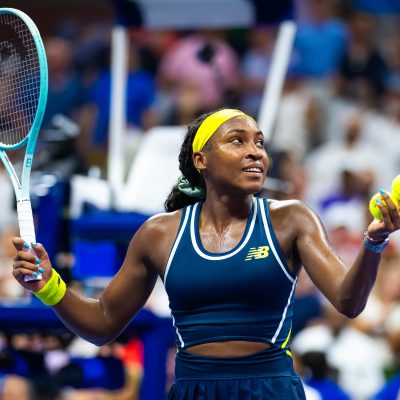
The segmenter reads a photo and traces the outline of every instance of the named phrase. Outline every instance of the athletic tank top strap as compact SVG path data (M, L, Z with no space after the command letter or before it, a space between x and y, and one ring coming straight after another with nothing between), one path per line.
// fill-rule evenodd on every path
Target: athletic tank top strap
M287 264L286 259L282 250L280 246L274 230L272 225L269 208L268 201L264 197L259 199L260 210L265 230L266 235L272 251L277 261L287 277L292 283L296 280L296 276L290 270Z
M163 282L165 286L166 279L171 265L171 264L180 241L187 225L188 220L191 212L192 206L188 206L184 208L183 207L180 223L176 237L173 245L171 249L170 253L165 270L164 275Z

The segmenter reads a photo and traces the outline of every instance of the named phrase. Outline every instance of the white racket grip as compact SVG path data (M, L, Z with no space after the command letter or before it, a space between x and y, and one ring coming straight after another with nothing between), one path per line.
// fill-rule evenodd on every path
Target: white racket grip
M36 243L36 240L31 203L29 199L23 199L17 202L17 212L19 225L20 235L23 240L30 245L29 252L35 256L36 254L32 247L31 243ZM43 278L39 272L37 277L27 275L23 278L26 282L31 281L38 281Z

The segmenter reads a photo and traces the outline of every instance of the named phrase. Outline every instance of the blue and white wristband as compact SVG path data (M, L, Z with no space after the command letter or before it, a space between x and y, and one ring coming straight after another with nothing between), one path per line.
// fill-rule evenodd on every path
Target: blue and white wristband
M389 237L387 236L381 239L377 240L374 239L370 237L369 236L367 231L365 231L362 245L367 249L375 253L380 253L388 246L389 242Z

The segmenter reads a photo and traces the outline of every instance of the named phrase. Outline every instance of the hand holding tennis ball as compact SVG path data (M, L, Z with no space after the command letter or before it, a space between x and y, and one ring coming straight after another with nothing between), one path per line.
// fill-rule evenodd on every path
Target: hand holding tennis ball
M381 193L377 193L370 199L369 209L372 215L373 215L375 219L382 220L382 216L376 200L377 198L384 205L386 206L386 204L382 197ZM397 175L392 182L392 193L388 192L387 193L396 206L397 207L399 207L400 197L400 175Z
M385 206L386 206L386 202L384 201L380 192L377 192L371 199L369 205L369 209L374 218L381 221L383 220L381 212L378 206L378 203L379 202L380 202ZM389 192L386 192L386 193L397 207L398 207L400 198L398 197L393 194ZM397 194L398 192L400 196L400 176L397 177L399 177L398 182L398 190Z

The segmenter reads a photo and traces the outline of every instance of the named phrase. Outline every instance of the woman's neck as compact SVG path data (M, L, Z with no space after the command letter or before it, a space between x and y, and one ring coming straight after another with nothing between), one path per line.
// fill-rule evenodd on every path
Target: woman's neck
M249 195L238 197L229 196L225 195L217 197L210 193L207 193L207 197L202 207L201 214L201 218L204 222L213 224L218 230L223 230L234 221L240 221L247 220L252 207L252 196Z

